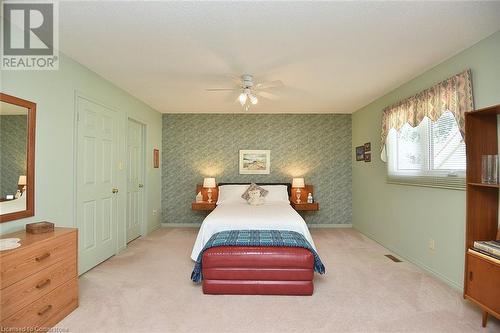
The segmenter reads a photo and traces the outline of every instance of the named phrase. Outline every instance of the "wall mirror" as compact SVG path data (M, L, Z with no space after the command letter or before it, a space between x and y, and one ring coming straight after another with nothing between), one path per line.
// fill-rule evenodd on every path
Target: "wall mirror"
M9 95L0 93L0 222L5 222L27 217L34 215L35 167L35 132L36 104L32 102Z

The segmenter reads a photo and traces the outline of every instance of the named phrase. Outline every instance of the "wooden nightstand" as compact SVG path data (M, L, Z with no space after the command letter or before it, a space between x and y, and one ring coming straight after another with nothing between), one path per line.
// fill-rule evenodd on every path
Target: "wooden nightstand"
M214 202L211 203L204 201L200 202L193 202L192 205L192 210L199 211L211 211L215 209L216 207L216 203Z
M297 203L292 201L291 203L290 201L291 206L297 211L318 211L319 209L319 204L318 202L310 203L305 202Z

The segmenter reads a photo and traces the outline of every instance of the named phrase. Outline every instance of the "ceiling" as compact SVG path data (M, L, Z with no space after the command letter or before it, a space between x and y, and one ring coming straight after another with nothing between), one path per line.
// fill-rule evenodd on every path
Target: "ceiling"
M284 82L284 87L268 91L278 96L277 100L261 100L250 112L269 113L351 113L400 85L500 29L500 2L207 2L61 2L60 7L60 45L62 51L160 112L171 113L228 113L245 112L236 101L237 92L206 92L205 88L234 87L229 75L253 74L256 82L278 80Z

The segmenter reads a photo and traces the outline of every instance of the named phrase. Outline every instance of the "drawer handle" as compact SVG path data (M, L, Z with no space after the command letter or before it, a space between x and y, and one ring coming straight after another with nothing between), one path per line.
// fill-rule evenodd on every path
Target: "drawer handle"
M41 289L48 285L48 283L49 285L51 281L50 279L46 279L46 280L39 282L36 286L37 289Z
M48 252L40 256L35 258L36 261L39 262L49 257L50 257L50 253Z
M51 306L50 304L46 306L40 310L39 309L38 315L41 316L45 314L47 312L52 309L52 304Z

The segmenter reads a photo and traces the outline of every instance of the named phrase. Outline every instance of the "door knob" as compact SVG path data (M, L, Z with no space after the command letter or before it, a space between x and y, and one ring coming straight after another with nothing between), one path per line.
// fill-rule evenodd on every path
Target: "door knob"
M117 188L113 188L112 191L113 194L120 192L119 191Z
M143 188L144 186L144 184L139 184L138 186L139 188Z

